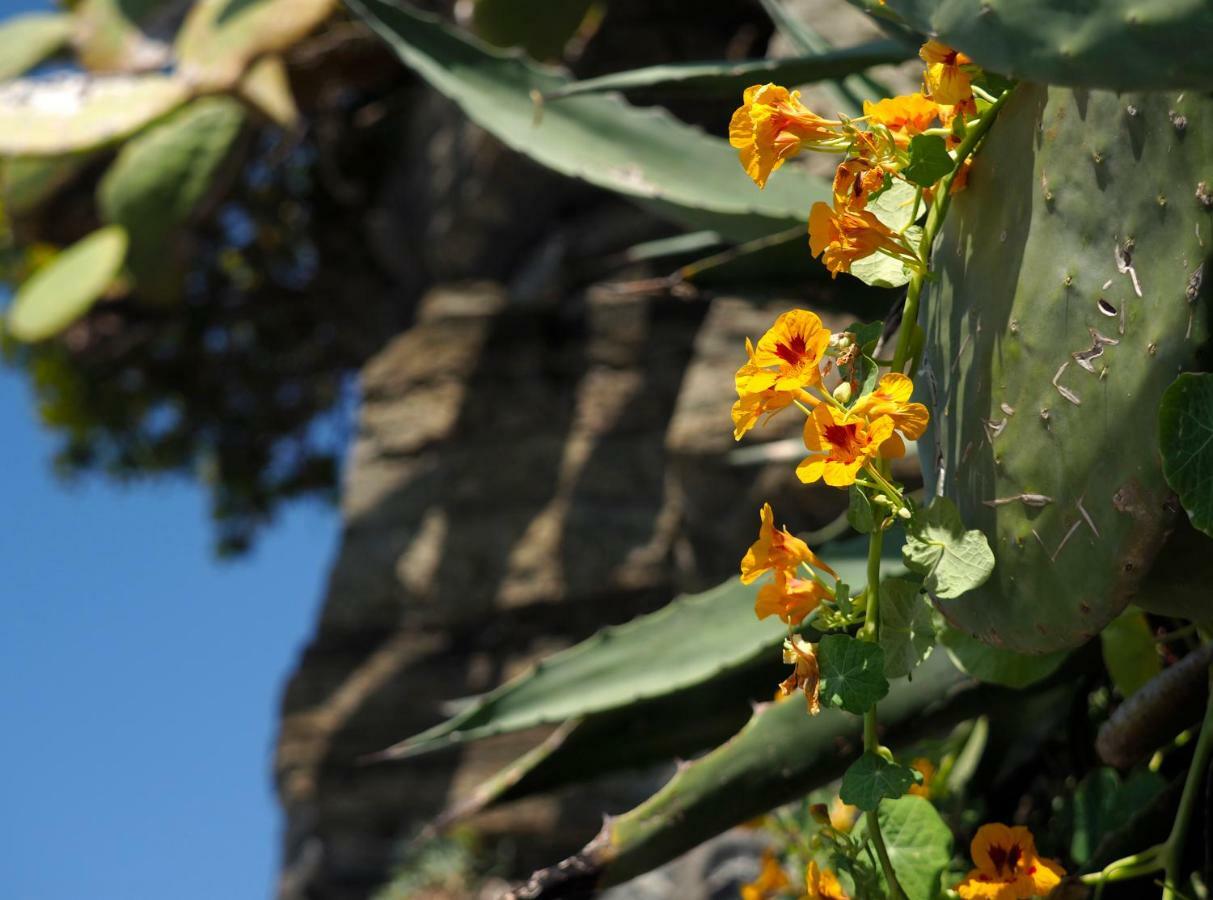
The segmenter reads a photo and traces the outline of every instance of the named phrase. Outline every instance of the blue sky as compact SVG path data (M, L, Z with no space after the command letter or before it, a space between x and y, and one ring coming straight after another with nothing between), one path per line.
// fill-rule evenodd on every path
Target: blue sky
M239 900L270 897L277 861L280 824L269 775L279 693L314 619L337 534L337 514L321 504L297 504L266 532L252 555L237 562L215 562L205 499L193 484L165 479L123 487L98 479L67 487L50 472L51 438L40 429L27 384L14 370L0 368L0 837L0 880L6 900ZM0 17L50 4L0 0Z

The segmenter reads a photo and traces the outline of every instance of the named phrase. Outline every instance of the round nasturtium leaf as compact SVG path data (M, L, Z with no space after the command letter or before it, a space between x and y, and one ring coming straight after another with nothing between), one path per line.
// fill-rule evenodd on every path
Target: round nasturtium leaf
M120 270L126 253L128 240L126 230L119 226L109 226L93 232L60 254L50 263L27 280L17 291L8 319L8 330L14 337L27 342L39 341L56 335L85 314L104 293Z
M1164 392L1159 412L1159 433L1163 472L1168 485L1176 492L1193 525L1213 537L1213 373L1186 373L1180 375Z

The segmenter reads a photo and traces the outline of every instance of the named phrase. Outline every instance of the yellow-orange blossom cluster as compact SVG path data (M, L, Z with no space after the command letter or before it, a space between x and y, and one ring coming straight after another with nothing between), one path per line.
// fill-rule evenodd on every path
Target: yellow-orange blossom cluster
M949 144L955 144L956 127L976 111L971 82L974 66L968 57L932 39L919 50L925 64L924 91L864 104L862 119L826 119L810 111L800 100L799 93L775 84L753 85L744 92L742 106L735 111L730 123L730 144L737 149L744 169L760 188L784 162L804 150L839 153L849 157L838 167L833 184L833 204L815 203L810 212L808 227L812 255L820 256L832 275L849 271L853 262L879 252L915 265L916 255L903 236L891 230L866 207L870 197L885 188L911 160L907 150L913 137L936 126L950 135ZM953 181L953 190L963 186L963 178Z

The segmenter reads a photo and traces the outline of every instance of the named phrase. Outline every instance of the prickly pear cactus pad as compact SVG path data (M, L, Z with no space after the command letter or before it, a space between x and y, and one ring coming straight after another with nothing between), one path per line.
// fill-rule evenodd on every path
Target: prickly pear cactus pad
M1196 93L1118 94L1023 84L1004 109L974 165L969 189L957 196L932 260L939 277L924 300L926 344L920 390L932 408L931 428L919 445L929 490L954 499L966 524L984 530L998 560L993 575L981 588L954 599L935 599L951 624L993 645L1031 654L1071 647L1091 638L1132 599L1174 520L1176 506L1161 473L1156 422L1161 395L1179 372L1191 366L1208 332L1201 278L1213 241L1213 101Z

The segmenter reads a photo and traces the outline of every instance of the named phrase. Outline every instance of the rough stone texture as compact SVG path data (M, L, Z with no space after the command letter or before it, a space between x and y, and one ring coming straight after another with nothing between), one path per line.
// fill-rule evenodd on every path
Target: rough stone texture
M502 148L425 91L411 91L400 159L366 203L364 239L408 308L420 296L409 329L389 340L362 370L359 425L343 493L344 532L318 624L285 693L275 771L286 820L280 900L364 900L388 879L401 849L432 817L539 740L542 733L515 734L396 764L363 765L359 760L444 718L452 701L490 689L539 657L734 573L766 499L793 528L817 528L843 507L837 492L799 486L779 439L797 435L797 417L786 414L745 443L772 448L770 458L737 456L727 413L746 334L756 338L794 299L756 303L735 299L685 301L592 285L602 259L642 240L669 234L668 227L614 199L541 170ZM697 8L696 28L688 28L683 3L619 0L577 67L583 74L670 59L715 58L760 50L769 30L757 8L716 0ZM516 875L576 851L600 826L602 813L626 810L652 791L653 780L629 777L494 809L470 823L489 841L509 839ZM753 871L720 860L755 855L744 837L708 846L614 896L724 897ZM678 110L692 121L727 122L728 103Z

